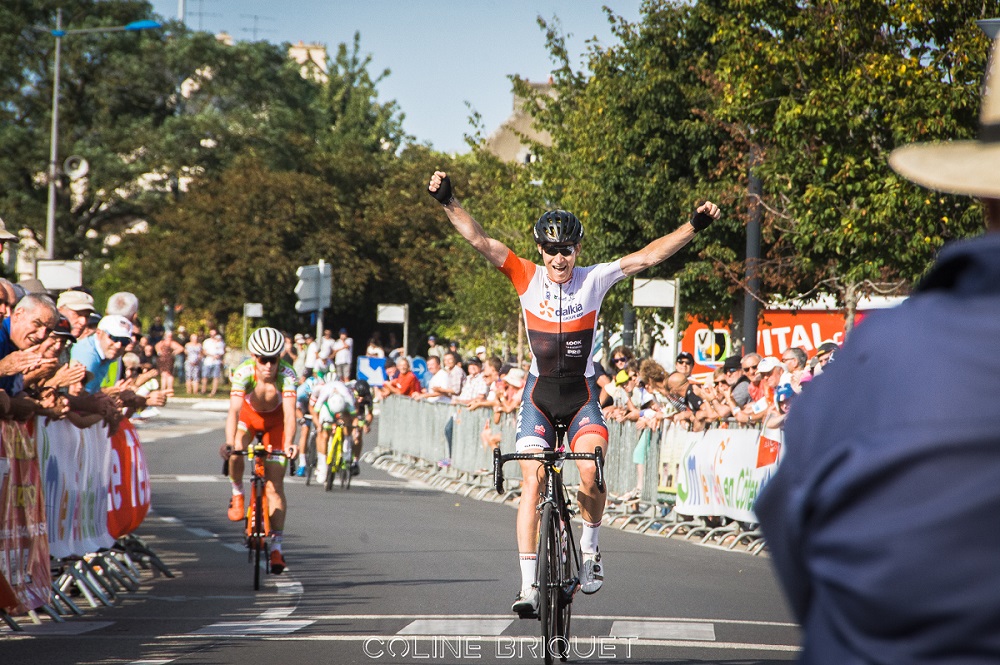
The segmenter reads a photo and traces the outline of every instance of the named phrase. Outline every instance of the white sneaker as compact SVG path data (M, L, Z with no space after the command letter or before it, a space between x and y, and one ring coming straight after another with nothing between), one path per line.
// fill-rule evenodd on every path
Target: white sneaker
M592 594L597 592L602 587L604 578L600 551L593 553L583 553L583 560L580 573L581 579L581 583L580 590L585 594Z
M516 613L522 618L533 618L537 616L539 601L538 588L532 587L521 591L517 596L515 601L512 606L512 611Z
M318 484L324 484L327 476L328 468L325 464L321 464L316 466L315 474L316 480Z

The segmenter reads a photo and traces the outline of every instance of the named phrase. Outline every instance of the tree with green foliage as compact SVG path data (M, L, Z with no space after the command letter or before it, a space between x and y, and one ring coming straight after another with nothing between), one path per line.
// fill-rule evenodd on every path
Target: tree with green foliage
M758 151L767 207L764 230L768 258L763 267L766 293L793 296L832 293L847 307L849 324L859 295L877 293L905 293L930 265L934 253L945 241L981 231L981 211L970 200L930 194L898 177L887 166L888 153L896 146L918 140L969 138L975 130L979 91L989 45L974 20L1000 11L998 3L875 2L870 0L844 0L777 4L764 1L702 0L718 29L713 38L721 50L715 73L718 89L715 116L729 127L736 154Z

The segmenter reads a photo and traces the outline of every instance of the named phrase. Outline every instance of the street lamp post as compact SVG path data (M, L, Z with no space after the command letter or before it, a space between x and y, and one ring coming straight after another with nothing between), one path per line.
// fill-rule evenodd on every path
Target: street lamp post
M147 30L162 27L158 22L151 20L136 21L123 26L106 27L66 30L62 29L62 10L57 9L56 29L49 32L56 38L54 65L54 72L52 102L52 119L50 137L50 152L45 247L46 258L55 259L55 239L56 181L58 174L58 125L61 43L62 36L78 34Z

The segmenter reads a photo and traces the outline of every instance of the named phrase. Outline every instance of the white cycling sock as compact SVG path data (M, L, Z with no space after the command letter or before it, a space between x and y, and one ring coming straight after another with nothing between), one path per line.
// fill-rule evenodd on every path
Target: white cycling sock
M271 549L275 551L281 552L282 547L283 531L272 531L270 535L271 543Z
M584 553L596 553L598 550L598 541L599 529L601 525L601 520L593 524L584 520L582 534L580 540L581 551Z
M243 496L244 492L242 482L237 482L233 481L231 482L232 488L232 496Z
M535 581L536 576L537 558L537 554L533 552L531 553L519 553L522 582L522 591L530 590Z

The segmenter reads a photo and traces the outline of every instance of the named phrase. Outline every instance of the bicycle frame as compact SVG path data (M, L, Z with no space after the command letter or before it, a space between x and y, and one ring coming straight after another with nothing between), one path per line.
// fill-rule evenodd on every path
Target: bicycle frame
M260 583L261 558L264 557L266 573L270 575L270 555L268 542L268 536L271 530L270 525L269 507L266 494L265 463L269 457L281 457L286 454L281 451L272 452L262 444L262 433L258 433L255 441L246 450L234 451L234 454L244 455L252 460L250 501L248 503L245 524L245 539L248 550L248 561L254 565L254 589L259 591Z
M342 488L349 489L350 483L350 438L348 434L348 427L343 418L338 414L327 445L326 462L328 468L325 490L332 491L334 477L339 474Z

